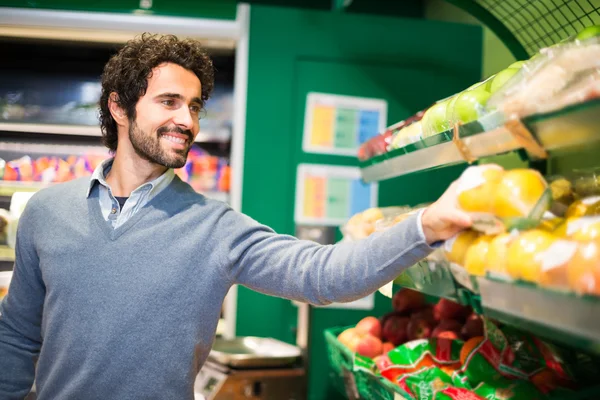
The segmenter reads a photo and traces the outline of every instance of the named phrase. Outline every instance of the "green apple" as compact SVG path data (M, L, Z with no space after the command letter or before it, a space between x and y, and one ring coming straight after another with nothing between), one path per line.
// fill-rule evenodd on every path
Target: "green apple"
M489 87L489 92L492 94L496 92L506 84L519 70L515 68L508 68L501 71L497 74L495 76L490 82Z
M438 133L444 132L450 128L449 123L446 117L446 111L449 100L446 100L441 102L437 103L428 109L425 113L423 117L423 121L424 137L428 137Z
M583 30L577 34L576 39L580 40L581 41L586 40L593 37L600 36L600 25L595 25L593 26L587 27Z
M446 119L451 126L454 122L453 117L453 112L456 101L460 95L465 92L460 92L449 99L446 109Z
M465 92L459 96L454 105L454 121L460 121L463 123L467 123L478 119L481 114L484 110L485 105L491 94L484 88L477 88L477 89Z
M508 69L521 69L524 65L527 62L525 61L518 61L514 63L513 63L506 68Z

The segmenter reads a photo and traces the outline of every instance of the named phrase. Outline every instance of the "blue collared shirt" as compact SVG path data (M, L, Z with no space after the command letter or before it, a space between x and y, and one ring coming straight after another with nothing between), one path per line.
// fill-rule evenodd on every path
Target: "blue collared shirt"
M89 188L87 194L88 198L97 183L99 186L99 198L102 214L105 220L110 222L113 228L115 229L122 225L153 198L171 183L175 175L173 169L169 169L163 174L154 180L143 184L132 192L122 209L119 204L106 180L107 175L111 169L114 159L111 158L104 161L96 168L91 177Z

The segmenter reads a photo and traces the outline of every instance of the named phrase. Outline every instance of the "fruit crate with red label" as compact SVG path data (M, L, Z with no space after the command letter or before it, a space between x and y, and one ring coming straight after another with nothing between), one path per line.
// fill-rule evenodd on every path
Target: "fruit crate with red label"
M338 392L345 395L352 400L358 399L375 400L379 400L410 399L410 397L398 387L385 379L378 377L359 368L355 368L355 354L337 339L338 335L350 327L339 327L328 329L324 331L328 356L331 368L331 381Z

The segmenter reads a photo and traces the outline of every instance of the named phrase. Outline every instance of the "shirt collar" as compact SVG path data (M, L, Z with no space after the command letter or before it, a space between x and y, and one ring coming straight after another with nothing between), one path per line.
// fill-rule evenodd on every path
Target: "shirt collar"
M111 169L115 158L109 158L98 165L92 174L86 196L89 197L94 186L98 183L107 188L111 188L106 181L106 176ZM169 168L166 172L152 181L145 183L136 189L134 190L137 191L143 188L149 187L150 197L152 197L157 194L169 185L174 178L175 174L173 169Z

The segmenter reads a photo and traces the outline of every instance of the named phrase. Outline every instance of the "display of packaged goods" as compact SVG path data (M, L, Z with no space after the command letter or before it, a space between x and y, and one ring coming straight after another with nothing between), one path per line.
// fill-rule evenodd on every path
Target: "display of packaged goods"
M565 42L542 50L524 65L522 69L509 80L506 85L489 99L488 108L501 110L509 118L520 118L533 114L548 112L598 97L600 93L600 40L597 36L584 40L577 40Z
M350 350L361 356L372 359L377 363L390 361L378 357L388 354L393 348L414 340L433 338L467 340L475 336L481 335L483 331L483 324L481 318L473 312L472 308L445 299L441 299L434 303L421 293L407 288L402 288L393 295L392 302L393 310L379 318L373 316L365 317L354 327L348 328L339 333L338 340Z
M509 326L501 326L489 319L483 318L477 331L467 338L437 336L407 341L375 357L367 357L357 353L353 359L352 371L357 377L357 381L365 382L365 375L372 377L371 384L378 384L386 387L384 380L393 384L392 392L401 398L410 399L547 399L570 398L580 390L594 386L598 365L590 358L581 353L558 346ZM338 334L338 342L344 346L345 333L373 327L373 317L366 317L355 327L350 327Z
M95 169L104 159L108 158L109 154L101 154L91 153L86 155L61 157L55 156L42 156L35 159L27 155L8 161L0 159L0 180L12 182L40 182L46 184L63 182L91 175ZM181 168L175 169L175 173L183 180L188 183L196 190L200 192L215 191L230 192L230 168L227 161L223 158L211 155L194 144L190 151L185 165Z
M487 113L486 105L487 101L491 94L489 90L488 81L484 81L470 87L466 90L453 96L447 104L445 118L449 128L453 127L457 124L464 124L478 119Z
M388 146L387 150L391 151L395 149L401 148L409 144L417 142L423 138L423 129L421 121L416 121L409 125L408 125L394 133Z
M357 156L359 160L364 161L392 150L403 146L409 143L413 143L421 138L421 125L417 123L423 119L424 111L420 111L412 116L385 129L385 131L363 143L359 148Z
M458 206L471 214L474 224L474 229L489 234L497 234L515 228L521 229L538 226L545 212L549 209L551 201L551 192L546 181L537 170L529 169L517 169L505 171L494 164L467 168L459 179L457 184Z
M384 230L403 220L416 211L408 207L393 207L371 208L356 214L350 218L346 224L340 228L346 240L358 240L367 237L375 232Z

